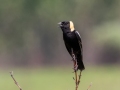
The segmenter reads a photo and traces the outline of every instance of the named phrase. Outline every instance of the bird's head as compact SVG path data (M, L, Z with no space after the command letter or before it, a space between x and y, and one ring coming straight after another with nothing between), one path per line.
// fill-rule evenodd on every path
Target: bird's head
M63 32L71 32L75 30L74 25L72 21L63 21L58 23Z

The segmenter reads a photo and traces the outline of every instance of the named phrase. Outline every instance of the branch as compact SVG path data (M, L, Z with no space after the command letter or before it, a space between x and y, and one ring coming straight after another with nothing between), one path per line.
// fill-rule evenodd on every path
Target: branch
M20 90L22 90L22 89L18 83L15 79L13 75L13 71L11 71L10 74L13 80Z
M78 78L77 70L78 72L77 67L78 67L75 55L74 54L73 49L71 49L72 51L72 59L74 67L73 65L73 67L75 75L75 78L73 78L75 81L75 86L76 84L75 90L78 90L79 82L80 84L81 75L82 71L80 71L80 74Z
M77 73L77 69L76 71L77 67L77 61L75 60L75 56L72 51L72 55L73 67L75 75L75 78L73 78L75 81L75 86L76 84L75 90L79 89L78 88L78 82Z
M76 77L75 81L76 85L76 90L78 89L78 83L77 79L78 81L77 76L77 71L75 69L75 79Z
M82 75L81 76L82 71L80 71L79 78L77 83L79 87L81 77Z
M87 90L91 90L90 89L92 85L92 82L91 82Z

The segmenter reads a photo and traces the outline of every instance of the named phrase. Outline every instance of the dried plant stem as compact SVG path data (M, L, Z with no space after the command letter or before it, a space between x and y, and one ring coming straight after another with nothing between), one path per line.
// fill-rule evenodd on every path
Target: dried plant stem
M92 85L92 82L91 82L87 89L87 90L91 90L90 89Z
M77 75L77 71L75 69L75 78L76 90L78 89L78 80Z
M18 83L15 79L13 75L13 71L11 71L10 74L15 83L18 87L20 90L22 90L22 89Z
M81 70L79 76L78 81L78 85L79 87L81 77L82 75L81 76L82 71Z
M76 84L75 90L77 90L78 86L78 79L77 75L78 77L76 67L76 62L73 58L73 64L74 66L73 70L74 68L75 78L73 78L75 81L75 86Z
M79 82L80 84L81 75L82 71L80 71L80 74L78 78L77 70L78 72L77 67L78 66L77 63L76 58L72 49L72 57L74 68L73 67L75 75L74 81L75 79L75 86L76 84L75 90L78 90Z
M75 90L79 89L78 88L78 76L77 78L78 74L77 76L77 69L76 71L77 67L77 61L75 60L75 56L76 55L72 54L73 62L73 67L75 75L75 79L74 77L76 88L75 86Z
M74 78L75 82L75 86L76 84L75 90L79 89L78 88L78 84L79 86L78 81L78 76L76 68L77 70L76 66L77 68L77 62L74 60L73 59L74 67L75 79Z

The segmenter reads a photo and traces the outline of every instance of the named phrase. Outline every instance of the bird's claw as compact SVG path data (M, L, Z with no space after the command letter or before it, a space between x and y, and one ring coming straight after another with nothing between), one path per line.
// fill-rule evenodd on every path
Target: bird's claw
M77 70L77 67L74 67L74 72L78 71Z
M75 61L75 55L73 53L72 56L73 61Z
M78 65L74 65L73 71L74 69L73 73L77 71L77 69Z

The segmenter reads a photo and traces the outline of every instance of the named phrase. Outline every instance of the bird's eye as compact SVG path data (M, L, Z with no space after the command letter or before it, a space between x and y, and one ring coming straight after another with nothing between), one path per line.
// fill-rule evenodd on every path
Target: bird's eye
M66 22L62 22L63 26L65 23Z

